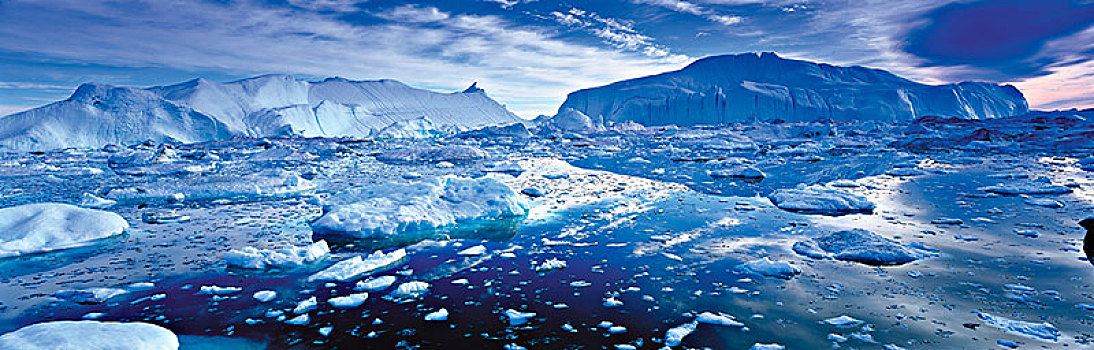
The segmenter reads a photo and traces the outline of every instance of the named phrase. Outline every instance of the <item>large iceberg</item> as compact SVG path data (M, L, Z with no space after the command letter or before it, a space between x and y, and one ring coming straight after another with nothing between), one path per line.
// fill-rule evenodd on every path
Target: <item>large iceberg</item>
M398 182L379 184L351 189L332 196L323 202L324 215L311 224L313 231L319 234L341 235L357 238L384 238L405 231L434 229L462 222L497 219L525 215L530 203L521 195L512 190L509 186L493 178L481 178L475 179L447 176L406 183Z
M921 116L934 115L972 119L992 118L1022 114L1028 112L1028 105L1022 94L1014 86L975 82L941 85L925 85L902 78L885 71L861 67L843 67L782 58L772 52L707 57L696 61L681 70L618 82L605 86L571 92L559 110L559 115L572 115L578 112L594 120L603 119L606 124L633 121L647 125L682 125L715 124L760 120L812 121L822 119L841 121L909 121Z
M36 350L55 349L78 350L126 349L139 350L172 350L180 348L177 336L168 329L152 324L136 322L131 323L86 321L59 321L34 324L0 336L0 350Z
M173 85L144 88L123 87L92 83L81 85L69 99L4 117L0 127L0 149L23 151L70 147L99 147L108 144L126 144L146 141L187 143L229 139L240 136L249 137L283 136L366 137L396 123L419 124L411 121L425 118L437 128L450 127L469 128L518 122L522 120L478 89L454 93L440 93L414 88L393 80L358 81L336 78L315 82L303 81L287 75L267 75L226 83L197 79ZM391 136L398 133L389 127Z
M793 250L798 253L815 259L830 259L857 262L869 265L899 265L914 261L924 257L933 255L933 253L894 241L863 229L854 229L840 231L817 237L807 241L796 242L793 246Z
M4 208L0 209L0 257L4 257L71 248L89 245L92 241L120 234L129 227L125 219L115 213L92 209L88 209L66 204L52 203L38 203Z

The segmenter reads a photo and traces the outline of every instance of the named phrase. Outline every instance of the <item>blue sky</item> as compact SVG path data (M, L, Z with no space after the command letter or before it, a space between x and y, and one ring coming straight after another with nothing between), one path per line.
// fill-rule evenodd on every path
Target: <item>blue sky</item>
M702 56L753 51L774 51L787 57L886 69L919 82L940 83L969 80L1015 83L1036 108L1094 107L1094 0L891 1L855 0L621 0L581 1L531 0L395 1L372 0L180 1L0 0L0 116L67 97L77 84L88 81L141 86L169 84L199 77L225 81L268 73L287 73L310 79L332 76L360 79L394 78L418 87L440 90L459 90L476 81L493 97L524 117L553 113L569 91L679 68Z

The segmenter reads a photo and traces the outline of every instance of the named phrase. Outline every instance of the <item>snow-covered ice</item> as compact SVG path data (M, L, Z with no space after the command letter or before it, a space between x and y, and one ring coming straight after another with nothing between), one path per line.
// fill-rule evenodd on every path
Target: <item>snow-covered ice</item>
M40 203L0 208L0 258L42 252L46 252L90 245L97 240L121 234L130 227L126 220L117 214L99 210L82 208L67 204L53 203Z
M82 321L57 321L33 324L5 334L0 335L0 349L11 350L63 349L70 350L132 349L137 350L172 350L180 348L178 337L168 329L153 324L137 322L126 323L118 322L104 322L89 320Z

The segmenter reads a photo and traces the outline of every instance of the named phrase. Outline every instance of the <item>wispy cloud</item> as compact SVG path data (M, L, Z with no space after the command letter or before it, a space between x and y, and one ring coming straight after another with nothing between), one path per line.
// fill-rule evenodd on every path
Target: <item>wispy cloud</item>
M0 50L27 52L106 65L165 67L187 70L217 70L241 75L280 72L322 77L335 75L358 79L395 78L413 85L452 90L460 89L477 80L491 95L523 115L554 112L542 106L559 104L569 91L681 67L680 57L638 55L604 47L575 44L559 39L551 29L517 25L499 16L452 15L431 7L402 6L377 14L390 22L370 25L351 24L332 14L303 11L251 2L212 3L202 2L149 2L134 6L130 3L49 0L28 2L8 1L0 4ZM30 33L25 28L40 28Z
M641 53L650 57L667 59L671 61L681 62L689 59L685 56L673 54L667 47L657 44L653 38L643 34L636 30L631 22L602 16L596 13L576 8L571 8L566 13L555 11L550 13L552 19L563 25L583 30L602 39L607 43L619 49Z
M635 3L652 5L666 8L673 11L702 17L714 22L729 26L735 25L744 21L744 17L720 14L712 10L698 4L684 0L633 0Z

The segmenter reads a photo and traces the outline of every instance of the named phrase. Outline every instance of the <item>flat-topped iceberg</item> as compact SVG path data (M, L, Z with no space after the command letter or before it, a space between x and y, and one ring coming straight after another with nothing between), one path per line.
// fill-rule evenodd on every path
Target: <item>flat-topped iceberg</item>
M992 186L981 187L980 190L991 193L1007 195L1041 195L1064 194L1072 192L1072 188L1053 184L1048 178L1039 178L1032 181L1023 183L1003 183Z
M92 209L88 209L66 204L54 203L37 203L4 208L0 209L0 258L12 256L65 249L89 245L92 241L120 234L129 227L125 219L115 213Z
M330 251L326 241L321 240L305 247L290 247L278 249L260 249L249 246L229 251L225 256L225 260L229 266L233 266L251 269L282 268L288 268L297 267L320 260L328 255Z
M798 188L777 190L768 196L774 205L781 209L808 214L831 215L843 215L857 213L871 213L875 208L875 204L865 197L844 191L820 186L810 186Z
M861 229L851 229L832 233L816 237L810 240L797 242L793 246L793 250L802 255L818 259L830 259L857 262L869 265L900 265L933 255L933 253L902 244L869 231Z
M458 145L443 145L445 146L422 147L416 147L393 150L379 154L376 158L383 162L400 164L409 163L435 163L444 161L451 162L464 162L486 158L489 154L481 149L475 147Z
M740 265L739 269L745 272L768 277L773 277L781 279L790 279L801 273L800 269L792 265L788 261L772 260L768 257L763 258L750 261Z
M152 324L135 322L131 323L86 321L59 321L34 324L0 336L0 350L11 350L63 349L72 350L129 349L138 350L169 350L178 349L179 343L177 336L168 329Z
M406 231L433 229L464 222L505 218L525 215L530 205L528 201L505 184L493 178L483 178L473 179L448 176L407 183L396 182L356 188L332 196L323 203L324 215L311 224L313 231L319 234L341 235L356 238L384 238Z

